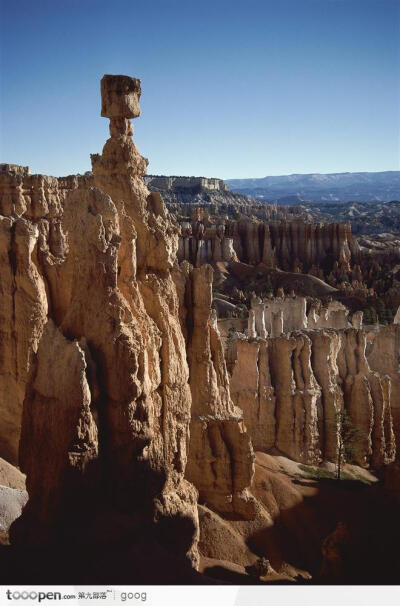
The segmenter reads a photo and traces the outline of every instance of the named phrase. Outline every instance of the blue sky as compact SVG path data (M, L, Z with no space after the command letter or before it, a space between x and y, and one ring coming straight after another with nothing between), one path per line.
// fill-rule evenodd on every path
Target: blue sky
M100 117L99 81L104 73L123 73L142 79L142 116L134 121L136 142L142 154L150 159L149 173L215 176L225 178L241 178L294 173L399 170L400 134L400 0L198 0L152 0L1 0L0 160L30 166L33 172L62 175L90 170L90 153L100 152L108 134L108 120Z

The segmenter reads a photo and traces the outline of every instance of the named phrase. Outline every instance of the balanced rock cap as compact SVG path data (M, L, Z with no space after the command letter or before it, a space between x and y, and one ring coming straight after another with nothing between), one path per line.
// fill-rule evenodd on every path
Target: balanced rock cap
M101 81L101 95L102 101L101 116L110 118L123 118L130 119L140 116L140 106L139 104L141 92L141 84L139 79L123 75L104 75Z

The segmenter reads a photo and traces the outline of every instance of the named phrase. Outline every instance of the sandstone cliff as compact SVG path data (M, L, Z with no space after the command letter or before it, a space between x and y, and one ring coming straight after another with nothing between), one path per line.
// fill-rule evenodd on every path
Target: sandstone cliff
M275 447L294 460L306 463L317 463L323 459L336 461L338 441L337 412L344 407L348 412L353 422L364 434L354 461L363 466L371 465L376 468L395 459L396 446L393 429L393 418L397 409L396 395L391 392L392 380L382 368L380 372L371 369L366 358L366 336L362 330L352 328L340 330L328 329L296 331L273 338L261 339L236 338L231 341L228 353L229 366L232 374L230 384L232 400L243 409L245 423L253 442L255 450L268 451Z
M196 270L187 264L183 264L186 280L180 284L182 310L181 317L186 333L192 397L192 419L190 427L190 447L186 476L199 490L200 502L206 502L214 509L222 513L234 513L251 518L254 514L254 500L249 495L247 489L250 485L254 470L253 462L254 456L250 438L244 425L242 411L234 406L230 396L229 381L223 350L217 326L215 312L211 310L213 269L207 264Z
M305 272L314 272L318 268L324 268L324 272L328 272L335 268L343 272L349 272L352 256L357 260L358 246L351 233L351 225L307 223L303 220L293 217L288 221L284 219L261 221L255 218L243 217L237 220L218 217L211 219L207 213L198 213L189 221L183 217L180 221L181 231L178 253L180 260L187 260L197 265L208 262L239 260L245 263L256 264L263 262L267 267L276 267L286 271Z
M393 427L398 451L400 448L400 327L397 323L392 325L380 327L379 330L373 330L367 331L367 342L368 362L371 369L390 378L390 393L391 411L393 419Z
M30 175L28 168L2 164L4 170L0 171L0 286L1 294L0 317L0 408L2 418L0 436L0 453L8 460L16 464L18 457L18 446L20 434L22 408L32 357L37 351L39 341L48 315L57 314L53 302L58 290L64 288L58 278L60 266L64 264L67 253L66 237L62 229L62 217L67 194L79 188L88 188L92 182L87 177L72 177L61 179L40 175Z

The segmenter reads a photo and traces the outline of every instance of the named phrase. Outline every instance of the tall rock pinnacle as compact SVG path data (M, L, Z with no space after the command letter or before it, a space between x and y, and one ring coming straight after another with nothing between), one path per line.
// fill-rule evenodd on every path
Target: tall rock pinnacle
M50 313L35 354L24 403L20 456L21 465L27 475L29 504L11 532L14 544L46 544L63 541L94 547L102 541L104 521L118 551L124 545L134 548L138 538L155 543L175 557L196 566L198 560L197 543L198 534L197 491L184 477L188 448L191 399L185 341L180 324L178 296L171 272L176 256L178 236L160 196L149 193L141 178L148 164L133 143L131 119L139 115L140 81L131 77L106 75L101 81L102 115L110 118L110 135L100 155L92 155L94 187L81 186L67 192L58 216L59 230L66 242L64 253L51 277L51 286L48 291Z

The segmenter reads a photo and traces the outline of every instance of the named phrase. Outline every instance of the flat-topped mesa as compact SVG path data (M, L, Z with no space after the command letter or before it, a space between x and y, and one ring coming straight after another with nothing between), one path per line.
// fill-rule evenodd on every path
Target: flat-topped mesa
M215 178L176 176L167 176L145 175L144 180L149 189L182 193L189 192L195 193L203 190L227 192L228 188L222 179Z

